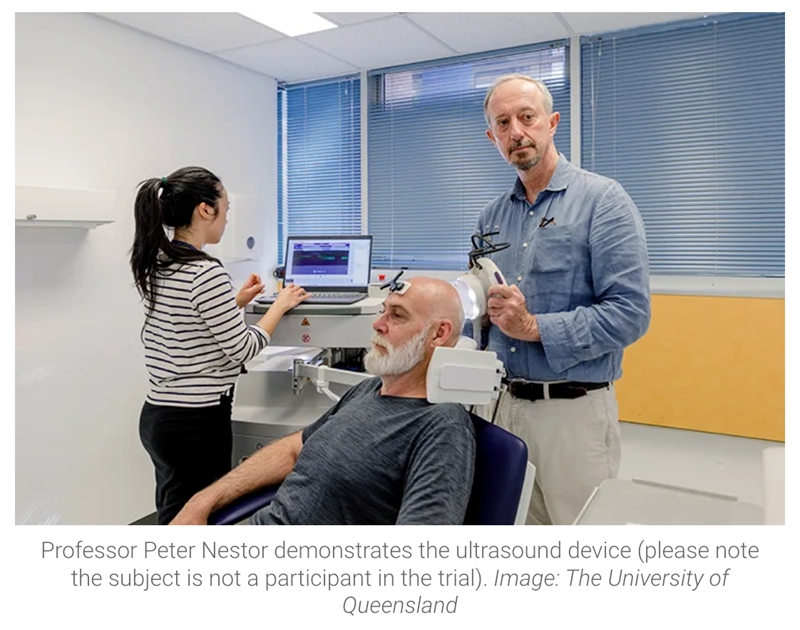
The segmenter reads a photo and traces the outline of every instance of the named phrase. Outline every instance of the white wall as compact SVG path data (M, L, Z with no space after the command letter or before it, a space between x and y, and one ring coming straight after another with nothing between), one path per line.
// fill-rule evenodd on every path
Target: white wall
M16 346L16 519L18 523L125 524L154 511L152 466L138 439L138 415L147 388L139 334L143 316L127 262L133 234L133 203L137 182L188 165L203 165L219 175L231 193L257 195L265 202L267 231L276 226L276 85L273 80L195 51L185 49L86 14L16 14L16 185L117 190L117 222L88 232L59 229L16 229ZM236 280L251 270L264 275L276 265L275 239L266 233L267 252L259 264L238 263L229 267Z

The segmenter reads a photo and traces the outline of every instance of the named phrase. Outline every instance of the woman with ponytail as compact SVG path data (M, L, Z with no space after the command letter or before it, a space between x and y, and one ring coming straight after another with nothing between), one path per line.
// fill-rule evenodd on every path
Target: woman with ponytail
M140 437L155 466L158 524L168 524L190 497L230 471L232 443L231 420L233 389L243 365L264 349L283 314L308 297L302 288L291 284L284 288L266 314L253 327L245 324L242 309L265 288L256 274L252 274L238 294L234 292L229 275L219 261L203 251L204 245L219 243L225 229L229 204L227 192L217 176L201 167L185 167L164 178L154 178L141 183L135 200L135 236L130 259L136 287L144 301L146 319L141 333L150 388L140 416ZM171 240L167 235L167 228L174 232Z

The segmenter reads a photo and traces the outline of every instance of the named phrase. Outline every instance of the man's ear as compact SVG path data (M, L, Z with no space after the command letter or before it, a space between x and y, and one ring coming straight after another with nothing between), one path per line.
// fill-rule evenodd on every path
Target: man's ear
M449 320L441 320L436 328L434 338L430 341L434 348L445 345L452 334L453 330L453 323Z
M560 120L560 112L555 112L549 116L549 125L550 125L549 129L551 137L554 137L558 124Z

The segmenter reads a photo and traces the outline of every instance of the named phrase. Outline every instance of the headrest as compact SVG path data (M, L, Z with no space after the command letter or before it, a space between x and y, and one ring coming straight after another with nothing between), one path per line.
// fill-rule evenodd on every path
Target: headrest
M460 336L456 345L455 348L459 349L470 350L477 350L477 341L469 337L464 336Z
M498 361L494 352L478 351L473 349L437 347L434 352L428 368L426 384L428 401L433 403L450 402L465 404L488 405L498 397L502 378L504 371L502 363Z

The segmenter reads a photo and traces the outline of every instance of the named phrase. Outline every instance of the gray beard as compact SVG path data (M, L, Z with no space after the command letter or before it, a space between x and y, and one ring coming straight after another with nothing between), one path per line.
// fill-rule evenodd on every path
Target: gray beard
M426 328L397 349L384 341L382 343L387 351L385 355L380 355L373 346L364 359L364 366L368 372L377 376L396 376L410 371L425 358L425 343L429 330ZM373 341L382 341L376 332L373 336Z
M540 161L540 157L538 156L534 158L525 162L514 162L513 165L518 169L522 171L528 171L534 168Z

